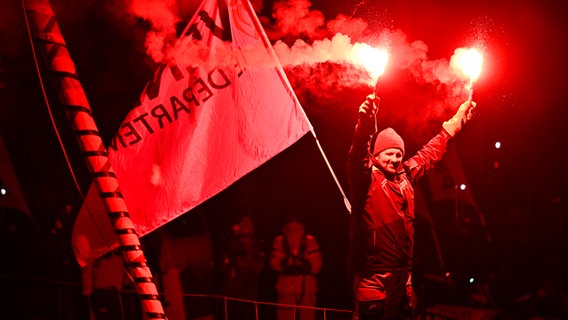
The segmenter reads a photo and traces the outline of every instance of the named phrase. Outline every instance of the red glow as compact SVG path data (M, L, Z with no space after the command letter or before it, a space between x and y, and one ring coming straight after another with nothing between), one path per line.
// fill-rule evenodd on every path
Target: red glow
M379 77L383 74L387 64L389 58L389 54L385 49L381 49L375 48L363 43L358 46L354 46L353 50L354 60L365 68L370 75L372 79L376 82Z
M453 57L452 58L452 65L462 73L467 76L470 82L475 82L480 75L483 63L483 56L478 50L474 48L467 49L461 48L456 49Z

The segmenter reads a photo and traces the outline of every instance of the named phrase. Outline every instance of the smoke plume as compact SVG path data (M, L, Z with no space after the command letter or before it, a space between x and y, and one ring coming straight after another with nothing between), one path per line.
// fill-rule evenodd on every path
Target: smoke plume
M410 117L416 115L415 121L424 121L427 117L442 118L449 115L467 96L464 79L452 68L448 59L430 59L428 55L428 45L421 40L409 40L402 30L391 28L372 29L364 19L340 14L328 20L321 11L313 9L310 0L280 0L273 3L271 17L259 16L266 33L273 44L273 48L297 95L306 109L305 101L316 101L320 104L331 104L335 94L354 88L367 87L371 94L375 81L365 69L357 52L362 45L388 49L390 56L385 76L385 95L405 91L405 96L397 96L401 115L392 115L394 121L399 120L409 126L415 123ZM176 25L185 19L181 17L183 11L174 0L163 1L153 0L131 0L130 5L131 13L147 21L150 26L145 42L147 52L156 62L201 65L234 65L236 60L244 67L264 66L267 62L260 53L264 48L239 48L239 53L227 43L211 54L206 46L190 39L176 41ZM400 82L400 77L413 82L412 84ZM256 2L257 14L262 7ZM399 86L396 90L391 86L395 83ZM374 21L373 26L382 25ZM184 14L188 16L187 7ZM355 106L360 102L354 101Z

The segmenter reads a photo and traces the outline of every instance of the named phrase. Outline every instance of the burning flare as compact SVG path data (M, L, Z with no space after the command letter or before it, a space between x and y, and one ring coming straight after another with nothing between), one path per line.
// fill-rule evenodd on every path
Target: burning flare
M374 83L377 82L379 78L384 72L389 56L388 52L385 50L372 47L362 42L360 45L353 48L353 53L355 57L355 61L366 69Z
M483 62L483 57L481 53L475 48L467 49L460 48L455 51L456 62L459 69L465 75L469 78L471 82L476 81L480 74Z
M468 78L468 85L465 87L470 91L469 96L470 101L473 91L473 84L478 78L481 72L483 61L483 57L479 50L472 48L467 49L465 48L459 48L455 50L455 51L450 63L453 68L456 69Z

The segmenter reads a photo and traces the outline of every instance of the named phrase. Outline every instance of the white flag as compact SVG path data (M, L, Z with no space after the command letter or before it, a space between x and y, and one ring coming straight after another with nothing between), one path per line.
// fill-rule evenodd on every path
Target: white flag
M311 130L311 126L283 72L254 12L247 0L204 0L178 41L178 52L173 63L162 67L141 95L140 102L127 116L109 149L109 158L118 178L119 185L138 236L143 236L207 200L291 145ZM91 188L87 200L78 217L73 232L73 245L79 264L84 265L108 251L117 247L118 243L103 207L95 188Z

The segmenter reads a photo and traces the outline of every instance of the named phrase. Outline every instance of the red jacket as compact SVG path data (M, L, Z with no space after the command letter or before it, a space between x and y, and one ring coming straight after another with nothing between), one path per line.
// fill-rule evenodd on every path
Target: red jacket
M364 133L359 124L355 131L353 142L348 155L348 173L351 195L352 213L350 218L351 250L353 266L353 271L357 273L371 273L380 272L412 266L412 262L414 235L414 192L413 185L441 159L446 150L446 146L451 136L444 129L418 151L416 155L403 162L401 168L393 181L388 181L380 170L371 166L370 157L370 142L373 135Z

